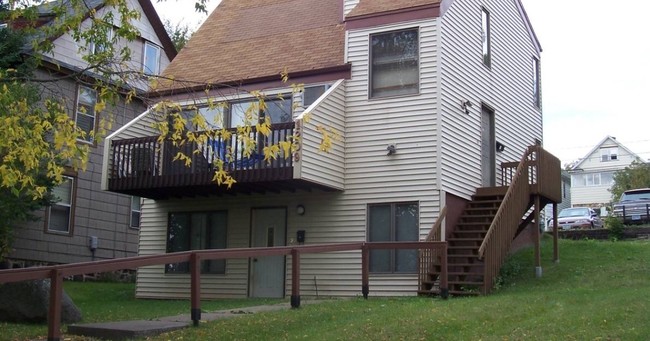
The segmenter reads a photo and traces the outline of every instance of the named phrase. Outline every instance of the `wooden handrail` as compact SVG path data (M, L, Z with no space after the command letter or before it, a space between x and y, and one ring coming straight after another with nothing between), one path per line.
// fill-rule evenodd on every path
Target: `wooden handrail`
M368 242L271 247L198 250L172 253L79 263L31 268L0 270L0 283L4 283L49 278L51 282L50 289L50 302L48 316L48 340L60 340L61 335L60 328L62 288L62 278L70 276L98 272L105 272L124 269L130 269L153 265L160 265L169 263L190 262L191 292L191 316L195 327L201 318L200 299L201 283L200 262L203 260L245 258L279 255L293 255L296 261L292 261L291 272L296 278L292 280L291 299L292 307L298 307L300 303L299 291L300 263L300 254L361 250L362 254L362 267L361 272L363 297L367 298L369 291L369 251L373 249L422 249L433 250L442 249L443 259L443 272L444 276L441 280L441 288L447 289L446 273L447 255L447 242Z
M446 250L434 250L424 249L419 252L419 278L418 286L421 290L425 290L425 282L429 277L430 272L435 265L440 265L442 270L446 272L446 264L442 264L443 258L440 253L444 251L445 255L444 257L446 261ZM441 229L442 221L445 219L448 207L444 206L434 224L430 230L425 240L426 242L441 241ZM442 281L445 280L445 286L446 288L447 274L443 276L441 272L441 288L442 286Z

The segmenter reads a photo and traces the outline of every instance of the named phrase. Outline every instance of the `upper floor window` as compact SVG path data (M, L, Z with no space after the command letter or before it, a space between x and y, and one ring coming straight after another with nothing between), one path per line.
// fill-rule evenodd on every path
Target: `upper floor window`
M322 95L326 92L329 87L328 85L316 85L314 86L305 86L303 93L303 101L302 105L306 108L315 102Z
M105 41L99 42L91 41L89 45L89 50L90 54L94 54L101 53L106 51L111 47L113 35L114 35L113 28L107 28L106 33L106 39Z
M371 52L370 60L370 97L374 98L410 94L417 94L419 91L419 49L418 28L370 35Z
M96 115L95 110L95 106L97 102L97 95L95 90L85 86L79 86L77 100L75 119L75 125L83 132L83 136L80 139L86 142L93 142L94 140Z
M57 201L46 208L46 229L48 232L67 233L71 233L73 217L75 178L64 175L62 183L52 189L52 194Z
M223 249L227 247L227 211L215 211L213 212L178 212L169 214L169 222L167 240L167 252L174 252L205 249ZM201 273L225 274L225 260L207 260L202 262L201 267ZM165 271L168 273L189 273L189 264L185 262L183 263L166 264Z
M603 162L614 161L618 160L618 148L616 147L609 147L605 148L600 148L601 154L601 161Z
M537 58L533 58L533 87L534 103L537 108L541 108L540 84L540 70L539 61Z
M600 186L601 184L601 174L599 173L592 173L590 174L585 174L584 179L585 177L585 186L589 187L592 186Z
M208 129L219 129L223 127L234 128L238 126L251 125L255 125L258 121L261 113L269 117L272 124L289 122L293 119L292 114L292 102L291 98L284 98L274 97L263 100L263 106L257 99L217 104L214 108L206 107L198 108L198 113L202 116ZM190 120L196 112L189 112ZM192 129L198 129L198 127L192 127Z
M491 41L490 34L491 36L490 21L490 14L484 7L482 10L481 26L482 42L482 50L483 62L487 67L491 67Z
M368 206L368 242L418 241L419 227L418 203L392 203L390 204L374 204ZM371 250L370 253L369 263L370 271L377 273L408 273L417 271L417 250Z
M160 47L157 46L149 42L145 42L144 46L143 63L143 70L144 74L149 75L158 75L160 70Z
M130 227L133 228L139 228L140 226L141 210L141 204L142 200L140 197L136 196L132 196L131 198L130 219Z

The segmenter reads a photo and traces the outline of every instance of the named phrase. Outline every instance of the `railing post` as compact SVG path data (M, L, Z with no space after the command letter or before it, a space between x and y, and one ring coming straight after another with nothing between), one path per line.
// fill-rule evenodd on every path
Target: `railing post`
M441 259L441 263L440 294L443 299L447 299L449 295L448 282L448 260L447 256L448 254L448 245L446 240L443 245ZM435 249L435 245L431 250L432 254Z
M295 248L291 250L292 260L292 281L291 304L291 308L300 308L300 255L299 250Z
M48 326L48 341L60 341L61 337L60 325L61 321L61 304L63 293L62 273L57 269L51 270L50 279L50 292L49 303Z
M555 263L559 263L559 256L558 233L559 235L558 228L558 207L557 203L553 203L553 240L554 246L553 255L553 259Z
M195 327L198 326L201 319L201 276L200 267L201 263L199 255L196 253L192 253L190 260L191 276L191 319Z
M535 196L534 211L535 224L533 228L534 248L535 274L538 278L542 277L541 257L540 234L539 228L540 226L540 208L541 204L540 197L537 193Z
M362 247L362 294L365 300L368 298L369 290L369 248L365 242Z

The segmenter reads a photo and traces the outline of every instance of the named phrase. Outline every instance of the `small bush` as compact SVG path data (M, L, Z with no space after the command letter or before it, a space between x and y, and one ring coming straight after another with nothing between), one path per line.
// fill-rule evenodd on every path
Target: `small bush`
M613 239L622 239L624 235L624 224L622 220L616 217L612 216L609 216L605 218L605 226L610 232L610 238Z

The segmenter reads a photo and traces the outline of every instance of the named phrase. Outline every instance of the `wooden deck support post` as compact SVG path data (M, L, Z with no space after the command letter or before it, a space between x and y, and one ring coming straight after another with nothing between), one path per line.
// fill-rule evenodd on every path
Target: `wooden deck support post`
M200 269L201 261L199 255L193 252L190 259L191 277L191 319L195 327L198 326L201 319L201 273Z
M533 227L534 247L535 274L537 278L542 277L541 256L540 234L540 210L541 204L539 195L535 195L534 211L535 223Z
M559 257L558 232L558 210L557 203L553 203L553 243L554 247L553 252L553 260L555 263L559 263Z
M368 298L369 290L369 250L368 245L364 243L362 247L362 294L365 300Z
M49 301L48 324L48 341L61 341L61 336L60 326L61 322L61 305L63 294L63 277L59 269L55 269L51 271L50 278L50 294Z
M295 248L291 250L292 260L292 280L291 303L291 308L300 308L300 255L299 250Z
M440 277L441 275L440 282L440 294L443 299L447 299L449 295L448 278L448 246L447 242L445 242L441 252L441 270ZM433 255L435 251L435 246L433 246L430 251Z

